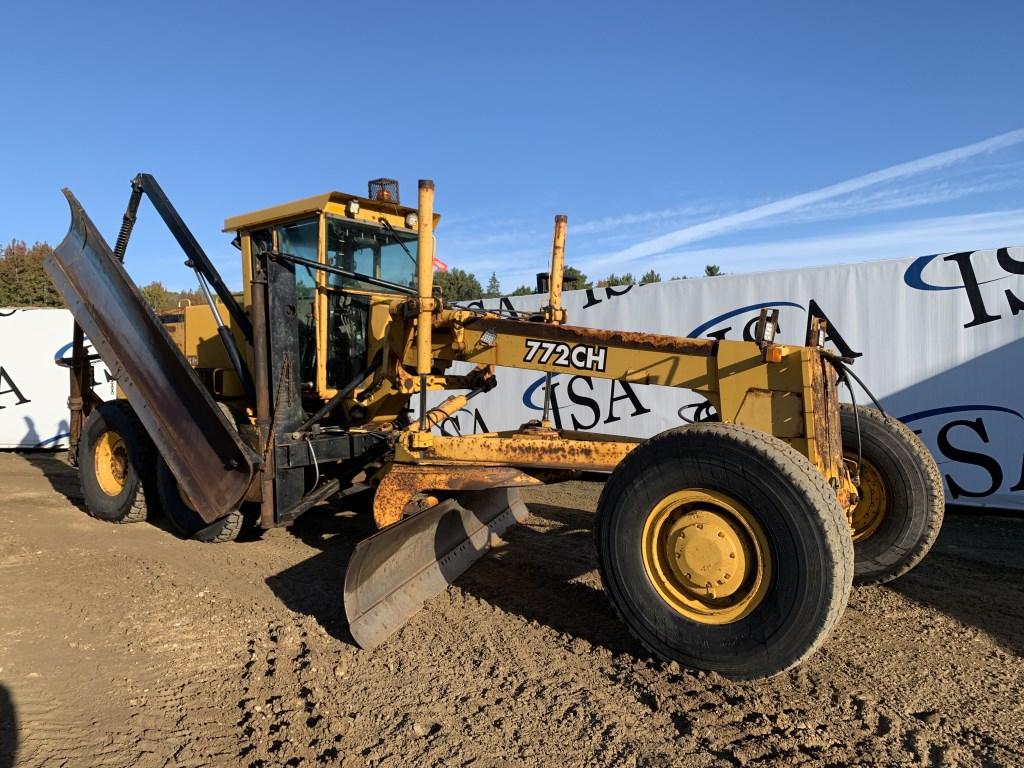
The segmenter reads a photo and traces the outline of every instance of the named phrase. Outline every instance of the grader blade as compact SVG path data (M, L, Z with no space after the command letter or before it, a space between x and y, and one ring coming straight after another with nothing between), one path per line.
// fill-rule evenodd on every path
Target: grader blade
M72 214L71 228L62 243L42 261L45 271L115 378L160 453L205 522L212 523L237 508L250 483L258 458L244 443L224 417L211 395L175 344L126 271L70 190L64 190Z
M371 649L383 642L420 610L426 601L441 593L491 548L497 538L518 522L524 522L528 512L516 488L500 488L464 493L380 531L357 546L346 571L344 601L352 636L361 647Z

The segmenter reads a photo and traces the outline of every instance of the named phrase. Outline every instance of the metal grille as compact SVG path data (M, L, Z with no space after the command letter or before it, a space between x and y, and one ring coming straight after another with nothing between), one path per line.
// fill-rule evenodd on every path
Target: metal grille
M368 182L368 197L372 200L387 202L391 202L396 204L400 204L399 189L399 185L397 180L386 178L378 178Z

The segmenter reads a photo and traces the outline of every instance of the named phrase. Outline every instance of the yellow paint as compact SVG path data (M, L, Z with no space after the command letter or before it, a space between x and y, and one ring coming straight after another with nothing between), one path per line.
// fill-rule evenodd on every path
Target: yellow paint
M873 463L861 457L859 469L859 486L860 500L850 516L854 543L868 539L875 534L886 518L889 507L889 498L880 473ZM846 459L856 462L856 454L847 451Z
M651 584L660 597L674 610L689 620L703 624L720 625L734 622L748 615L762 602L771 580L773 564L765 532L756 517L744 506L725 494L700 488L693 488L671 493L656 504L645 521L641 544L643 563Z
M417 228L406 227L406 217L411 213L417 213L416 209L387 202L370 200L364 197L334 191L228 218L224 223L223 231L243 233L297 219L328 212L366 222L377 224L381 217L386 218L396 229L415 232ZM354 214L350 214L350 204L353 200L358 204L359 210ZM432 229L436 227L440 220L440 214L432 216Z
M434 186L432 181L422 179L419 183L419 197L418 214L420 221L418 233L417 268L418 311L417 326L417 372L421 377L431 374L432 346L431 342L433 299L433 260L434 248L432 224L434 196Z
M249 233L245 233L240 236L240 244L242 264L243 296L243 308L249 311L252 301L253 253L252 255L251 239Z
M112 431L102 433L96 445L94 456L95 476L102 491L109 496L116 497L123 491L126 483L128 468L128 457L127 446L119 434Z
M558 324L566 322L566 314L561 307L561 297L563 284L565 247L567 223L567 215L558 215L555 219L555 225L553 239L551 265L549 275L549 302L545 313L549 321Z
M328 306L327 273L321 270L316 270L314 276L316 288L316 299L314 303L314 311L316 358L315 384L319 395L325 399L330 397L327 392L328 329L326 319L328 315ZM320 215L318 225L318 238L317 261L321 264L326 264L327 219L326 215Z

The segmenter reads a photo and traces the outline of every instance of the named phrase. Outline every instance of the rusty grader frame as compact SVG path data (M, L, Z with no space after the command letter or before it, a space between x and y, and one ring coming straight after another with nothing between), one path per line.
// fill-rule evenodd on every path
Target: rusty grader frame
M332 192L226 220L242 255L243 293L232 295L153 177L137 175L116 246L112 250L68 190L72 229L43 265L76 318L71 368L72 443L84 445L83 478L91 471L91 437L107 411L133 414L121 444L150 445L159 456L157 487L164 510L184 509L194 525L187 534L223 542L220 532L238 534L246 503L258 507L261 528L288 525L307 510L340 494L373 488L376 534L356 545L345 572L345 609L352 635L364 648L376 646L478 559L526 510L516 489L589 472L612 472L642 441L553 428L550 416L551 377L559 373L692 390L706 399L724 434L737 424L772 435L809 460L809 467L784 446L764 443L760 482L787 485L786 461L798 460L806 475L821 474L837 499L799 492L783 509L797 527L810 519L834 534L852 520L860 495L844 457L837 387L843 359L824 348L826 319L811 313L805 346L775 344L778 312L763 309L752 341L701 339L570 326L561 302L567 218L555 217L547 304L531 318L449 304L434 291L434 185L421 180L416 208L400 206L395 191L367 198ZM740 619L759 605L773 573L767 539L755 514L714 490L694 487L664 497L680 540L698 530L676 554L659 501L647 519L654 533L622 538L624 557L654 557L639 582L659 585L662 572L683 557L682 587L668 586L662 600L681 616L696 610L697 627ZM149 198L185 252L207 301L157 317L126 273L123 261L142 195ZM473 398L494 388L501 367L535 371L545 376L543 417L509 432L448 436L435 430ZM803 654L823 638L849 585L845 575L852 566L851 537L838 556L818 541L807 548L820 586L835 597L812 606L820 622L798 630ZM84 352L86 336L111 370L131 408L98 402L91 392L91 357ZM719 586L727 597L738 589L735 616L716 613ZM692 570L708 577L676 606L673 590L687 589ZM384 248L402 263L395 282L384 279ZM93 500L116 507L105 519L119 519L127 492ZM303 227L305 240L290 253L289 228ZM459 392L428 408L428 392ZM779 670L792 661L784 658L751 670ZM355 251L362 250L372 264L358 273ZM147 450L106 467L123 470ZM601 501L597 527L615 513ZM448 373L456 363L468 364L469 373ZM750 484L741 463L734 479ZM694 432L664 436L686 442ZM136 466L139 484L150 469ZM606 490L624 476L614 472Z

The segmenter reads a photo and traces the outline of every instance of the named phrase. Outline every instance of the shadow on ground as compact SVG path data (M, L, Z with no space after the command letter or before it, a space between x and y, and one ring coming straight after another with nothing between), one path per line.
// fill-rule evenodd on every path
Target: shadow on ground
M80 485L77 469L69 464L66 450L28 450L19 452L30 464L40 470L55 492L66 498L69 502L80 510L87 513Z
M597 567L592 530L594 514L591 510L534 503L529 505L531 515L541 523L516 526L506 534L508 544L481 561L457 582L463 590L507 612L608 649L614 653L628 653L641 658L650 656L623 626L604 594L595 571Z
M312 616L335 639L355 646L345 618L343 594L345 571L356 545L375 531L371 511L371 500L365 497L354 497L340 506L323 505L313 509L297 519L287 531L320 553L266 579L267 584L278 598L292 611Z
M960 508L948 511L938 540L932 551L915 570L891 584L890 588L919 603L930 606L963 624L973 626L987 633L1015 655L1024 656L1024 517L991 514Z
M18 724L12 697L7 687L0 683L0 768L14 768L18 749Z

